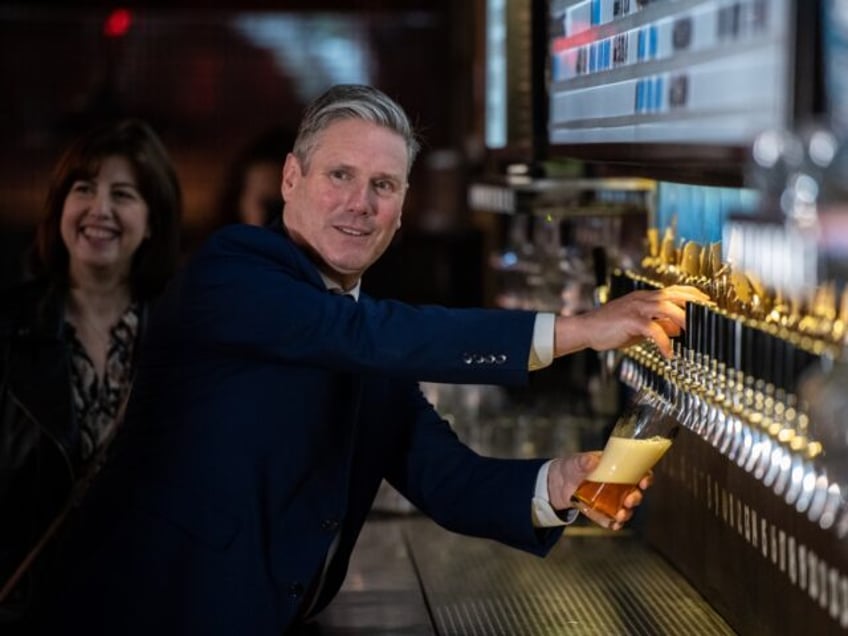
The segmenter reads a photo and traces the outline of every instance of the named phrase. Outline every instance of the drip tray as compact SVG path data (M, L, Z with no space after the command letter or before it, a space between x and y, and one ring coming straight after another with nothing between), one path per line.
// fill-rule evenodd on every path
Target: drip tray
M620 533L611 533L587 526L572 526L549 555L543 559L485 540L466 537L448 532L425 519L415 519L404 523L404 538L418 575L437 633L442 636L456 635L505 636L528 635L646 635L653 636L687 634L710 635L731 635L735 633L677 571L636 537Z

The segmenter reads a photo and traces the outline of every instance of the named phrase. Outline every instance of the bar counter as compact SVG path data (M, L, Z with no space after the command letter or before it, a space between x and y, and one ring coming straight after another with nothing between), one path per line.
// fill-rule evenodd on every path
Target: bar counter
M730 627L669 563L629 530L613 533L588 525L573 524L548 556L542 559L493 542L450 533L422 516L380 516L373 516L365 526L354 554L344 586L331 605L299 633L318 636L455 635L495 636L574 635L636 635L657 636L688 633L703 636L735 634Z

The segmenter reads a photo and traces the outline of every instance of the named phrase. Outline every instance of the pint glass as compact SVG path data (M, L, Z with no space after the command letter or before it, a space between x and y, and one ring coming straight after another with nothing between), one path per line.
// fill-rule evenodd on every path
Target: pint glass
M631 404L619 418L607 442L598 466L580 485L574 493L576 507L605 528L611 525L626 496L637 488L638 483L670 447L679 425L670 404L650 389L642 389Z

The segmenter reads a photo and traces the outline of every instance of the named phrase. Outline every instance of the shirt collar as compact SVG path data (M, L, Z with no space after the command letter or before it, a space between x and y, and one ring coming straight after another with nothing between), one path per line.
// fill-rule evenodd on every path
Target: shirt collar
M324 283L327 290L337 293L341 293L351 295L357 302L359 298L361 285L361 279L357 281L356 285L352 288L348 290L345 290L337 283L328 278L324 273L319 271L319 273Z

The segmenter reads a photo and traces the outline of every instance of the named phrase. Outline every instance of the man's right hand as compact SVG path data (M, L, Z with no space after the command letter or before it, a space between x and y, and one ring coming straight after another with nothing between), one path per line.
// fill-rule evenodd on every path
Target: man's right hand
M670 338L680 334L685 324L685 306L687 302L711 303L709 297L697 288L689 286L671 286L660 289L635 291L610 301L588 312L574 316L560 316L556 317L554 353L557 357L588 348L601 351L626 347L646 339L652 339L665 357L672 357L672 347Z

